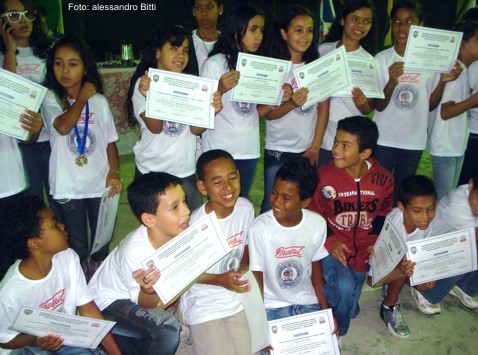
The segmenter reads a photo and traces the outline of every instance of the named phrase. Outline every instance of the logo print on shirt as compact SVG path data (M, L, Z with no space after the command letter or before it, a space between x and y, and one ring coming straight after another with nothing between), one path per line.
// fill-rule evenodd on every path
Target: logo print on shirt
M56 309L64 303L65 299L65 289L62 289L56 293L48 300L40 304L39 308L50 310L54 310Z
M220 262L220 268L219 266L220 273L223 273L231 271L236 271L239 269L242 258L242 251L239 247L235 249L231 250L231 252L224 257Z
M303 274L302 265L298 261L294 260L286 260L278 265L276 268L276 281L280 287L286 289L290 289L295 287L300 284L303 278Z
M85 150L84 155L88 156L92 155L96 149L97 145L97 139L95 133L90 129L91 125L88 128L86 143L85 146ZM68 133L67 144L70 151L74 156L78 155L78 143L73 129ZM83 125L78 127L80 137L83 137L84 129Z
M288 247L280 247L276 249L275 257L278 258L282 258L297 257L301 258L302 256L301 252L306 247L302 246L292 246Z
M412 110L416 106L418 99L418 90L414 86L407 84L399 85L395 90L393 94L393 101L397 107L404 111Z
M173 137L181 135L185 130L186 129L186 125L178 123L166 121L164 121L163 126L163 132L165 135Z
M256 110L256 104L250 103L236 102L232 102L233 104L234 111L239 115L243 117L249 117L253 115L254 110Z

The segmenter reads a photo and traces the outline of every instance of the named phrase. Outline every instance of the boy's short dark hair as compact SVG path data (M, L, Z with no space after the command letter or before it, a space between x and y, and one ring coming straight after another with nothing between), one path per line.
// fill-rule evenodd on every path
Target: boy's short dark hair
M5 252L16 259L25 259L30 255L27 245L28 239L40 236L42 220L40 217L40 212L47 208L43 199L37 196L29 195L24 195L12 201L5 207L0 226L0 236Z
M205 170L207 165L213 161L222 158L228 159L232 161L235 166L235 162L233 156L228 152L224 150L219 149L210 150L205 152L201 154L197 161L196 166L196 174L198 179L204 181L205 177Z
M397 11L401 9L408 9L414 12L417 16L419 21L422 22L423 20L423 12L421 3L417 0L398 0L394 5L391 10L390 14L390 18L393 19Z
M356 136L359 147L360 153L366 149L370 149L374 151L376 147L379 135L377 125L372 120L367 117L363 116L351 116L338 121L337 130L341 130L345 131L350 134Z
M167 188L178 186L181 182L179 178L170 174L162 172L152 172L136 177L128 187L127 191L128 195L128 202L133 213L141 223L141 215L144 213L155 214L160 202L159 195L165 195Z
M399 195L398 200L402 205L407 206L410 202L412 198L422 196L433 196L436 202L437 197L437 193L432 180L426 176L420 175L411 175L403 180L399 188Z
M308 159L304 157L292 159L286 162L280 167L275 176L275 180L280 179L286 181L295 183L298 187L300 200L303 201L308 198L312 197L317 187L318 181L318 176L317 169L313 167Z

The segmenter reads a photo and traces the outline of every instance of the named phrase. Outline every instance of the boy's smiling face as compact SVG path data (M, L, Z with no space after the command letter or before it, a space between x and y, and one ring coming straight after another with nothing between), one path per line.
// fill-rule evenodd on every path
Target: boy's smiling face
M435 216L436 204L436 200L434 196L416 196L411 198L408 204L404 205L400 202L398 202L398 208L402 211L403 215L403 222L407 233L411 233L418 228L418 229L422 230L426 230L429 226Z
M365 149L361 153L357 137L357 136L346 131L339 129L337 131L332 150L333 159L336 167L344 169L355 178L361 177L359 176L355 176L357 171L360 171L363 167L364 161L370 156L371 150L369 149Z
M222 157L212 161L205 166L204 180L198 180L198 188L201 193L208 196L208 201L206 205L206 212L209 213L213 210L215 211L218 218L224 218L228 216L233 212L235 204L240 194L240 182L239 173L234 162L227 158Z
M278 223L285 227L291 227L297 225L302 220L302 209L308 207L312 199L308 198L303 201L300 198L299 189L297 183L277 178L274 180L274 185L269 198L272 208L273 214Z

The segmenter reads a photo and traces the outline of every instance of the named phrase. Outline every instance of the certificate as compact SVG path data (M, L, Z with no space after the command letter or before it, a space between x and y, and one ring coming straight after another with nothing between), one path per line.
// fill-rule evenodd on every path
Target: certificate
M86 348L97 348L99 344L116 323L109 321L73 315L69 315L61 312L47 310L39 308L22 306L11 328L13 330L35 336L45 336L51 334L59 335L64 338L64 345Z
M370 261L372 277L372 285L375 285L394 270L396 266L402 259L405 255L407 250L407 246L400 233L393 224L390 219L386 218L384 225L373 248L374 248L374 255L370 256Z
M404 65L407 70L410 69L439 72L448 72L454 67L460 48L462 37L462 32L449 31L418 26L411 26L410 29L404 56Z
M93 243L92 249L89 255L91 255L98 251L105 245L111 241L113 234L119 201L120 194L117 194L112 197L108 196L111 187L108 187L102 195L100 205L95 237Z
M244 102L277 106L281 103L283 92L282 85L289 75L290 69L292 64L291 61L253 55L240 52L237 61L236 70L240 72L240 78L238 84L233 88L232 92L231 101Z
M352 58L346 54L350 73L351 85L334 93L332 96L337 97L352 97L351 91L355 87L359 87L367 98L384 98L383 90L380 87L378 80L378 68L374 58Z
M412 286L428 282L442 279L470 272L477 269L477 252L476 247L475 232L473 228L462 230L430 238L426 238L421 240L407 243L408 248L407 257L410 261L416 262L413 274L410 278L410 285Z
M351 82L350 73L347 62L345 49L343 46L310 63L294 70L294 74L300 88L306 86L309 90L306 103L302 106L302 110L328 98L336 92L350 86Z
M188 125L213 129L214 125L215 108L211 105L213 93L217 91L218 81L186 74L178 73L150 68L148 73L151 79L150 88L146 97L146 116L151 118Z
M213 212L198 220L196 223L164 245L156 250L154 254L143 260L142 265L144 269L154 265L160 270L161 274L159 280L155 283L154 288L163 303L166 304L176 296L199 276L228 253L230 249L225 237L214 212Z
M39 111L42 102L47 92L47 88L16 74L10 72L0 68L0 134L4 134L20 140L26 140L28 136L29 132L22 128L18 117L27 109L35 112Z
M332 312L329 308L325 310L269 321L270 338L270 342L273 348L272 355L285 354L308 354L312 355L323 354L340 354L336 336L332 334L334 327Z

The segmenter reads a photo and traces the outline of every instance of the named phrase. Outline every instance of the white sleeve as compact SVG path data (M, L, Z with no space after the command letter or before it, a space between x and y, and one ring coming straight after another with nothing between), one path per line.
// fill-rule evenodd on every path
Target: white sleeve
M64 112L60 106L53 91L49 90L42 104L41 109L42 115L44 120L44 124L50 132L50 134L57 131L53 128L53 124L54 120Z
M265 254L264 245L264 224L260 221L256 221L252 225L250 229L248 234L249 250L249 256L250 260L249 269L252 271L258 271L265 272L264 259Z
M146 99L141 93L139 90L139 85L141 78L138 78L135 84L132 97L133 111L134 114L137 119L139 118L141 113L145 112L146 106Z

